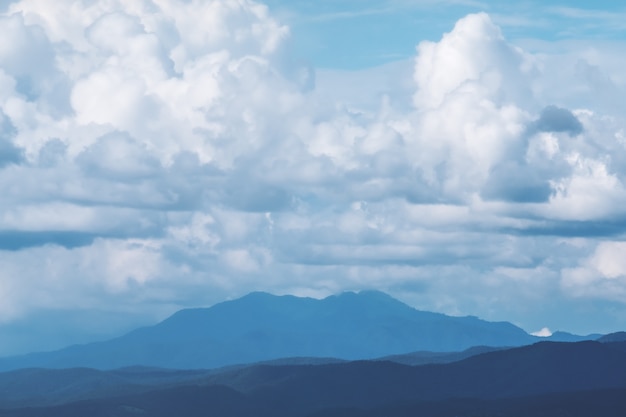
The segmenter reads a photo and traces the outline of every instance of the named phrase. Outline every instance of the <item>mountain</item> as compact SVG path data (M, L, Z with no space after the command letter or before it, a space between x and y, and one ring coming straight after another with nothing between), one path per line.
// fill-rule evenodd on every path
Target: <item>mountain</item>
M365 291L358 293L345 293L320 300L290 296L276 296L265 293L253 293L239 299L221 303L209 308L181 310L157 325L138 329L118 338L103 342L74 346L54 352L40 353L0 359L0 370L34 367L56 368L87 367L99 369L110 369L136 365L183 369L214 368L233 364L250 363L287 357L328 357L353 360L373 358L416 351L457 352L476 346L518 346L532 343L539 340L508 322L487 322L474 317L452 317L436 313L419 311L381 292Z
M178 370L144 367L130 367L112 370L98 370L86 368L53 369L35 368L21 369L0 373L0 408L16 408L28 406L51 406L80 400L112 397L146 392L158 388L192 385L198 383L204 384L208 381L220 384L230 384L244 375L249 375L248 370L260 367L301 366L322 365L344 363L349 361L330 358L313 358L298 357L269 360L250 365L234 365L216 369L204 370ZM373 360L412 365L417 365L454 362L476 355L506 348L475 347L461 352L444 353L432 352L417 352L404 355L396 355Z
M224 417L266 416L283 417L309 416L324 417L338 416L369 417L384 415L397 417L423 415L446 417L459 416L577 416L620 417L626 415L626 350L622 345L626 342L604 343L586 341L574 343L541 342L533 345L483 353L455 363L415 366L382 361L357 361L316 365L256 365L220 372L191 374L167 375L181 371L146 370L130 369L125 376L111 371L101 374L136 382L140 376L156 383L151 389L121 394L94 395L81 401L74 401L50 407L9 408L1 405L0 416L24 417L31 416L123 416L139 415L150 417L174 415L196 416L217 415ZM177 385L171 382L185 375L194 378ZM92 384L92 391L100 389Z
M299 407L307 403L311 408L316 405L373 407L389 403L408 401L435 401L450 398L471 398L490 399L541 395L547 393L626 388L626 352L615 344L604 344L597 342L560 343L554 342L542 342L532 345L480 354L458 362L417 366L409 366L391 362L361 361L313 366L255 366L214 375L206 381L212 384L224 385L260 399L265 398L280 397L285 404L292 402Z
M621 331L623 332L617 332L605 335L598 338L596 339L600 342L605 343L622 342L626 342L626 332Z
M515 398L495 399L479 399L457 398L435 401L422 401L406 403L394 403L370 409L364 409L353 407L347 407L322 410L309 415L308 417L378 417L382 416L403 417L428 416L437 417L457 417L461 416L484 417L556 417L622 417L626 415L626 389L607 389L563 393L559 392L533 396Z
M562 342L576 342L585 341L596 340L604 336L600 334L592 334L584 336L572 334L567 332L557 331L550 336L544 338L545 341Z
M509 349L506 347L498 347L476 346L460 352L437 352L421 351L398 355L392 355L377 359L380 361L386 361L413 366L431 364L439 364L450 363L460 361L476 355L500 350Z
M151 390L160 389L183 385L192 385L197 381L209 376L214 372L209 370L190 370L186 371L151 368L133 367L107 371L84 368L58 369L50 369L30 368L0 373L0 408L16 408L30 406L51 406L80 400L113 397L146 392Z
M32 368L0 372L0 408L16 408L28 406L50 406L82 400L104 398L147 392L158 388L193 385L198 383L206 385L208 380L218 384L231 384L243 375L251 375L248 370L260 367L298 366L322 365L344 363L349 361L330 358L315 358L295 357L265 361L250 365L235 365L209 370L178 370L144 367L131 367L112 370L98 370L86 368L54 369ZM373 360L412 365L417 365L454 362L476 355L506 348L475 347L461 352L444 353L434 352L416 352L404 355L396 355Z

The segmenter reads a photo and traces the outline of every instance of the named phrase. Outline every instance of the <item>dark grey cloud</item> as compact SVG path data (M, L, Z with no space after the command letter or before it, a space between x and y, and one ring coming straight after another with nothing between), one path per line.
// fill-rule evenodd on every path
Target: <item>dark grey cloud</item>
M106 219L102 219L98 229L85 231L75 230L64 231L54 230L0 230L0 250L14 251L34 247L49 245L61 246L69 249L82 247L91 245L97 239L157 238L163 236L165 225L159 215L151 212L144 212L140 215L134 215L127 219L117 219L108 224ZM104 217L107 215L107 209L101 210L95 208L96 215Z
M569 134L571 136L575 136L582 133L584 128L582 124L574 114L570 110L552 105L551 105L544 108L541 113L539 119L532 123L529 127L530 134L537 132L561 132Z
M254 181L255 180L251 179L245 182L233 181L225 192L225 202L229 205L239 210L254 212L273 212L285 210L290 206L292 200L289 192L279 187Z
M522 203L540 203L548 201L552 193L552 189L549 182L549 178L543 178L536 168L515 162L506 162L497 166L491 171L490 176L481 193L482 197L487 200L495 200Z
M52 231L0 231L0 250L16 251L22 249L50 244L62 246L66 248L75 248L89 245L98 237L103 235L99 234L71 231L66 232Z
M62 163L66 156L67 145L59 139L51 139L45 143L43 147L39 150L38 163L40 167L47 168L52 168Z
M529 236L553 236L569 238L621 238L626 236L626 218L618 218L614 219L590 220L587 221L567 220L543 220L540 225L535 225L522 229L508 229L502 231L506 233L519 234Z
M24 158L23 151L19 148L14 145L11 141L0 137L0 169L10 164L19 164L23 162Z
M17 131L7 116L0 110L0 168L10 164L19 164L24 160L23 150L13 144L12 138L16 135Z

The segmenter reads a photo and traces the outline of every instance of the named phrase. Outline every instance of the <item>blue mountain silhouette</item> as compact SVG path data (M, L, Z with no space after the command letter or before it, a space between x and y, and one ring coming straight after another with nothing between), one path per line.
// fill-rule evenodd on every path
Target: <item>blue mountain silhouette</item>
M451 352L464 350L474 346L518 346L536 342L536 338L508 322L489 322L473 317L455 317L417 310L381 292L363 291L358 293L349 292L319 300L292 296L279 296L258 292L206 308L182 310L156 325L138 329L120 337L107 341L70 347L57 351L0 359L0 370L34 367L62 368L73 367L89 367L99 369L109 369L137 365L184 369L210 368L289 357L330 357L353 360L366 359L417 351Z

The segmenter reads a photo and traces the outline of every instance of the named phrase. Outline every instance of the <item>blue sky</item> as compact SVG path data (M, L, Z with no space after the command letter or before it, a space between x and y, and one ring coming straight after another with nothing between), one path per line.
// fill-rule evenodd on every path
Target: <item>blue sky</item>
M552 41L575 40L624 40L626 26L623 22L626 8L617 1L524 1L516 2L496 1L394 0L314 1L298 0L287 2L280 0L268 0L267 4L292 27L293 41L298 47L300 58L313 61L317 67L355 69L378 65L391 61L414 57L416 44L424 40L437 40L459 19L467 14L484 11L488 12L510 40L537 39Z
M198 1L158 0L128 1L19 0L0 3L0 144L0 355L104 338L163 318L181 308L207 306L254 291L322 297L343 291L382 290L422 310L511 321L532 333L545 327L579 333L608 332L626 329L626 83L626 9L615 2L589 2L373 1Z

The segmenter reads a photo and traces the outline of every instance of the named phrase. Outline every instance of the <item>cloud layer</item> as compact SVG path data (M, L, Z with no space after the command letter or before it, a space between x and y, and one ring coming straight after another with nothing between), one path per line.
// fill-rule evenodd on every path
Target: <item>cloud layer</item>
M411 76L397 83L404 90L374 91L368 103L323 88L343 76L332 72L316 85L313 71L294 62L289 28L273 18L266 7L252 1L64 1L24 0L10 4L0 16L0 32L12 41L0 44L0 322L10 323L43 310L92 310L161 316L183 306L205 305L254 290L317 296L344 290L375 288L388 291L420 308L515 321L531 330L563 327L576 331L591 331L593 322L577 321L577 317L604 318L606 329L626 324L626 267L623 263L623 228L626 223L626 124L622 115L625 80L614 69L612 55L575 49L557 53L530 53L508 42L487 14L468 15L438 41L418 44ZM374 80L374 71L359 76ZM576 63L564 70L561 62Z

